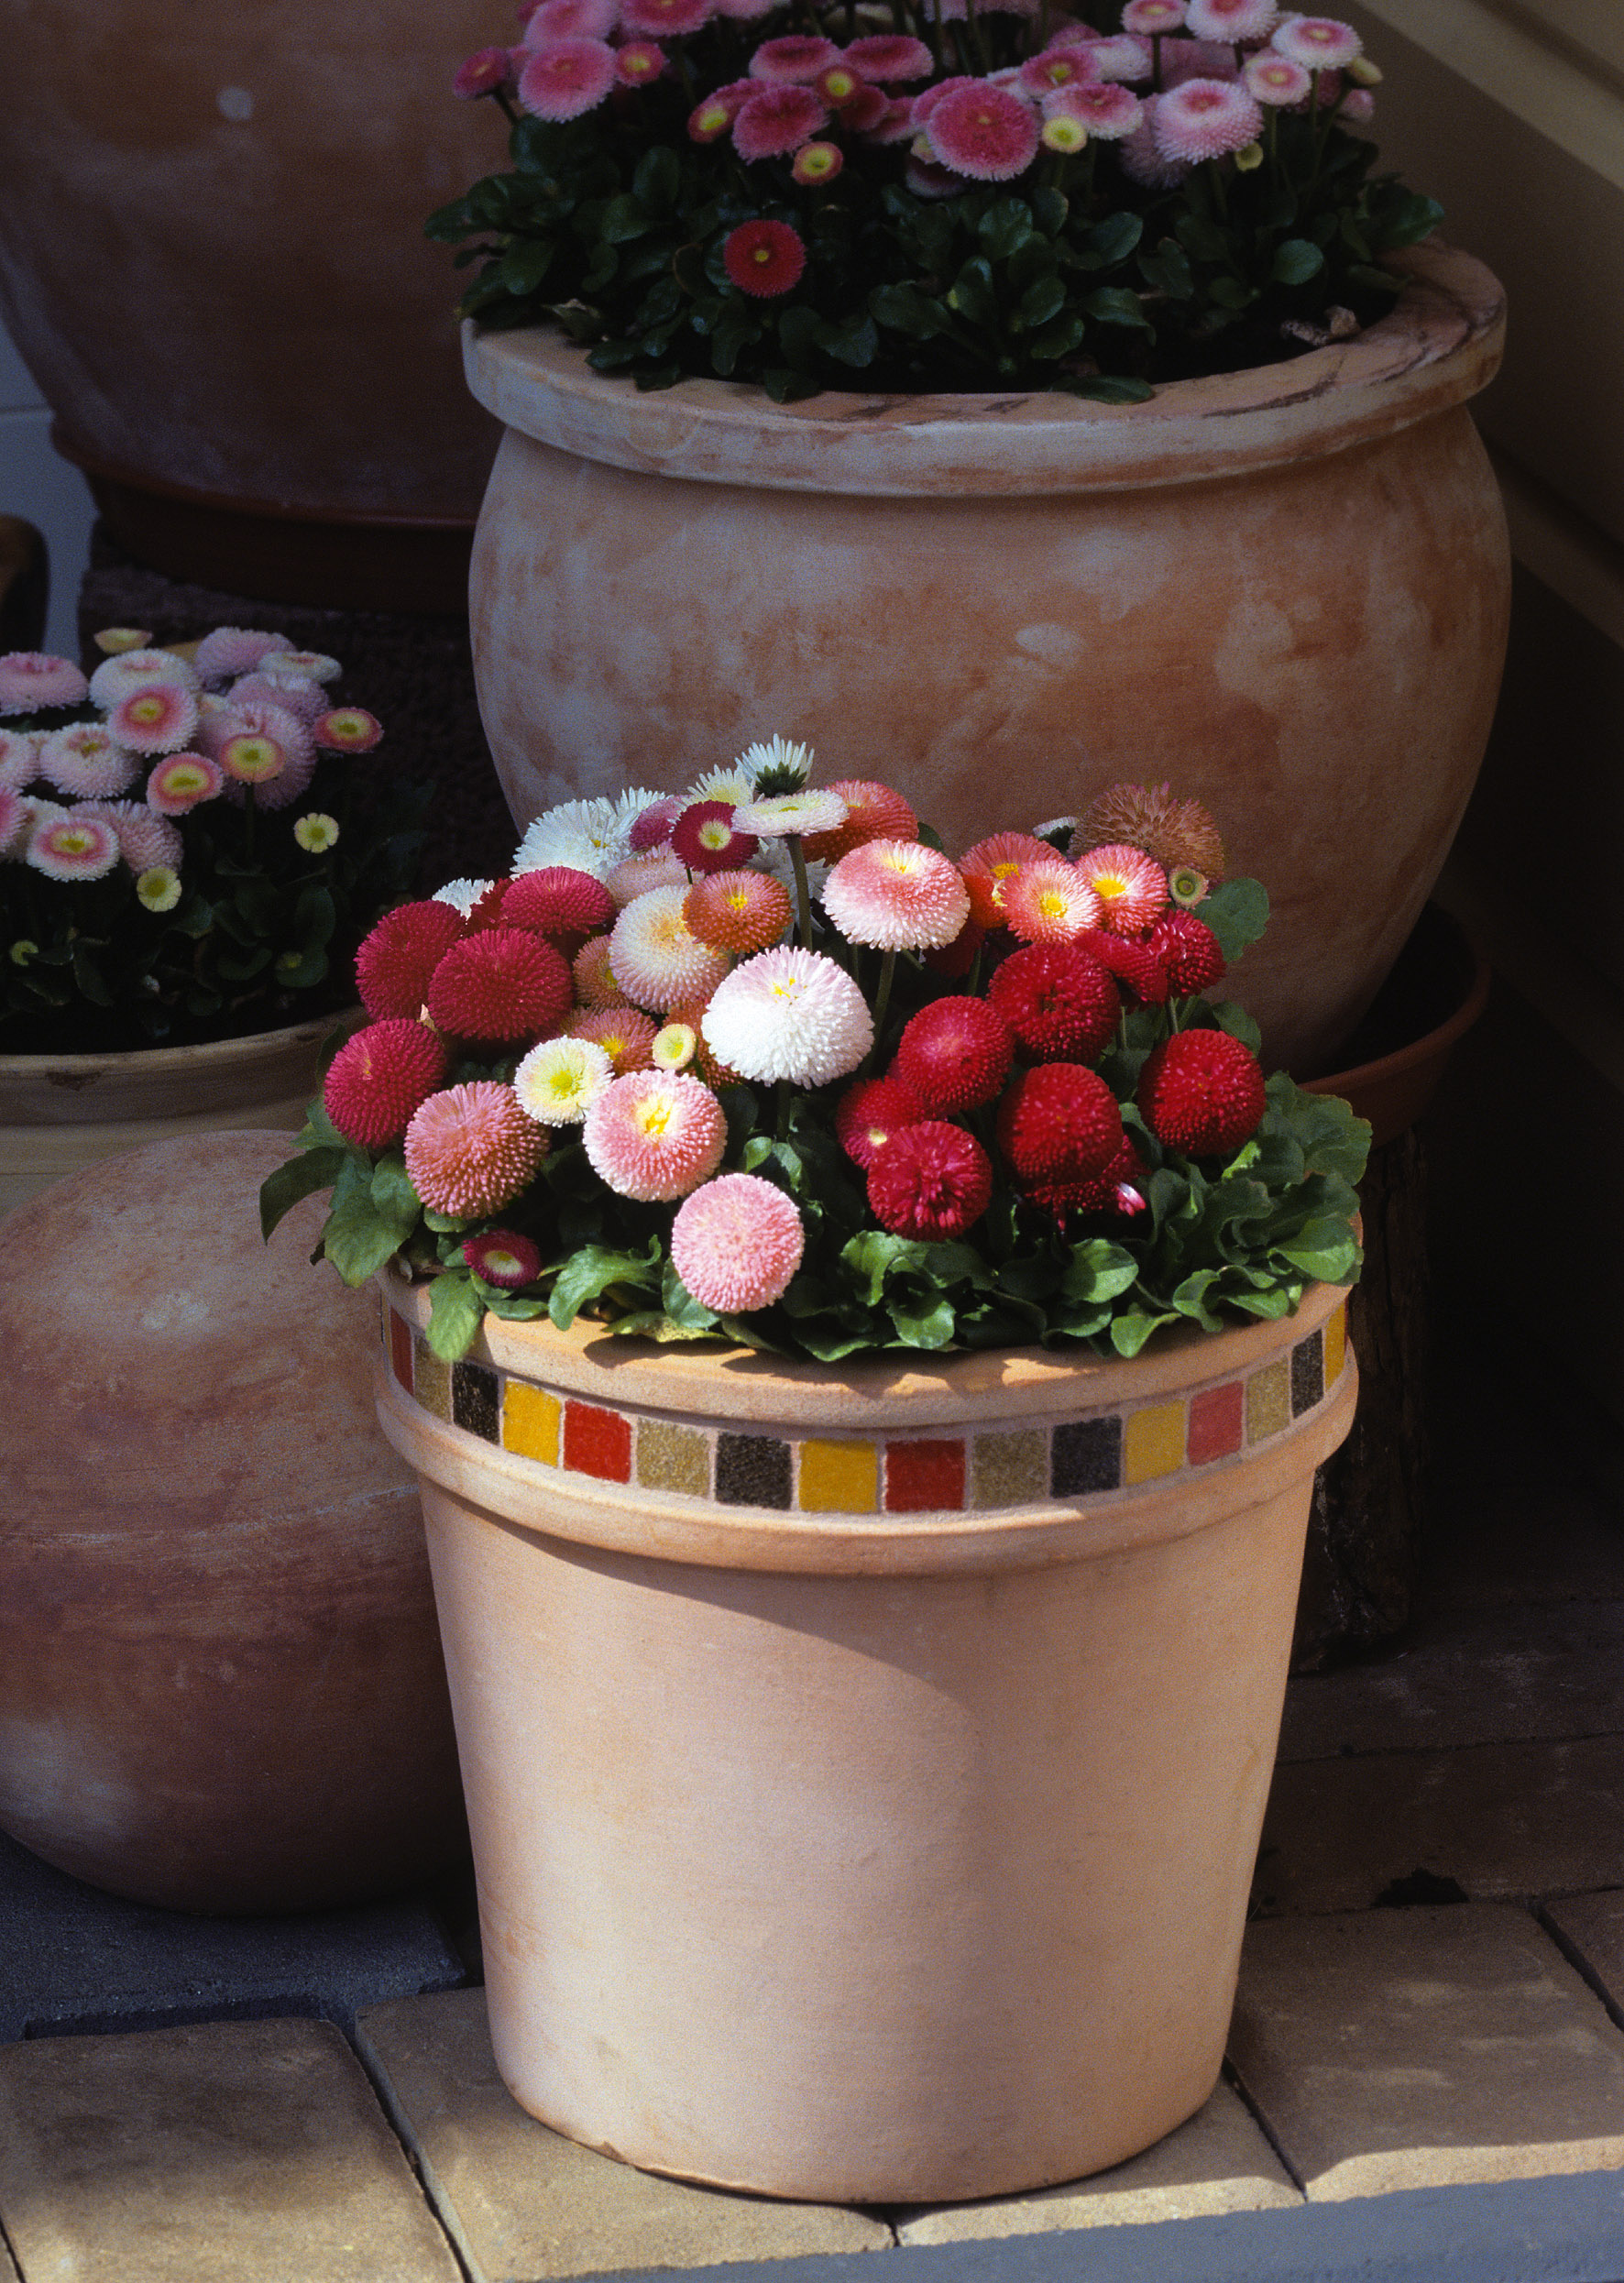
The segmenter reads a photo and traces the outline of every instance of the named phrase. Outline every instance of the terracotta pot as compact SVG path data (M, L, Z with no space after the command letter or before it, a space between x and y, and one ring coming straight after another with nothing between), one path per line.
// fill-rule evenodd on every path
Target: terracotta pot
M391 1279L378 1401L385 1432L419 1472L475 1849L495 2056L515 2097L554 2129L646 2168L789 2197L879 2203L998 2195L1113 2165L1176 2126L1208 2097L1220 2067L1278 1718L1312 1470L1348 1426L1356 1389L1340 1291L1314 1290L1294 1320L1174 1343L1127 1366L1027 1351L833 1367L667 1349L490 1319L475 1356L447 1373L421 1342L428 1293Z
M331 1014L288 1028L207 1044L93 1055L0 1055L0 1219L53 1181L104 1159L165 1139L226 1128L298 1129L319 1086L318 1050L344 1016Z
M497 434L460 386L453 312L459 286L447 250L422 238L426 213L504 160L504 125L489 105L457 103L449 87L457 61L493 36L488 0L392 0L356 12L318 0L243 0L229 7L177 9L170 0L0 0L0 50L28 101L7 105L0 127L0 313L55 413L59 445L85 468L115 537L156 569L240 595L349 607L462 610L468 539Z
M657 394L597 374L553 331L467 334L469 385L508 427L481 515L471 587L476 670L485 723L514 816L629 782L673 787L775 730L813 742L826 775L885 776L959 849L990 831L1072 812L1107 782L1173 775L1223 820L1234 866L1267 883L1276 918L1245 968L1242 995L1265 1026L1268 1059L1305 1073L1327 1068L1407 938L1444 857L1478 768L1495 701L1509 615L1509 558L1498 488L1465 405L1496 371L1503 340L1503 297L1487 271L1461 253L1424 248L1395 313L1359 338L1270 368L1166 387L1147 405L1110 409L1055 396L876 399L831 393L786 408L741 385L696 380Z
M377 1302L308 1268L324 1210L307 1200L261 1245L256 1191L287 1148L270 1135L227 1133L159 1145L66 1180L15 1213L0 1233L0 1344L7 1373L0 1450L0 1827L64 1871L145 1903L207 1912L280 1912L357 1902L427 1877L455 1860L465 1843L455 1757L414 1484L377 1430L369 1378Z
M1372 1127L1373 1150L1397 1138L1429 1110L1455 1046L1484 1013L1492 982L1491 965L1456 921L1439 906L1430 903L1355 1036L1347 1044L1348 1068L1308 1082L1307 1091L1343 1097Z

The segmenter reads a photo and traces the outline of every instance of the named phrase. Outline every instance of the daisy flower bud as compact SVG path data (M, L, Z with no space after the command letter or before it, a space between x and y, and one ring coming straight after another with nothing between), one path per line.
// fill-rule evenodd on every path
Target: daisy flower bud
M159 914L172 910L180 902L181 888L179 873L171 867L160 865L148 868L139 873L136 882L137 895L146 909Z
M294 822L292 829L296 843L307 852L321 853L334 846L340 836L340 829L335 818L324 812L308 812Z

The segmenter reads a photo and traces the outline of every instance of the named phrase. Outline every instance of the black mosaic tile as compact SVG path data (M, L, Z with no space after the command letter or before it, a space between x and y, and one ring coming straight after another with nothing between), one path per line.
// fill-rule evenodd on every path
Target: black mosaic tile
M455 1364L452 1372L452 1400L453 1421L456 1426L494 1443L499 1441L498 1381L496 1373L488 1367L464 1360Z
M1317 1330L1292 1348L1290 1374L1292 1415L1296 1418L1322 1400L1324 1389L1322 1330Z
M1051 1450L1051 1492L1057 1498L1118 1488L1122 1480L1122 1421L1114 1416L1068 1422L1054 1429Z
M721 1432L718 1437L715 1481L717 1500L721 1503L788 1509L791 1500L791 1446L781 1439Z

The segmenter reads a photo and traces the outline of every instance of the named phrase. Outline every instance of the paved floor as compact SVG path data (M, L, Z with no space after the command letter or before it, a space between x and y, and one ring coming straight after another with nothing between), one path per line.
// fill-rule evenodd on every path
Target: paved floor
M3 1874L0 2052L0 2283L537 2283L546 2278L908 2249L1059 2230L1154 2230L1137 2243L1195 2241L1202 2217L1624 2168L1624 1439L1553 1380L1536 1385L1523 1367L1443 1394L1440 1524L1421 1617L1402 1654L1292 1684L1224 2080L1202 2113L1160 2146L1107 2175L1039 2194L968 2207L853 2212L719 2194L639 2173L557 2138L519 2111L495 2075L478 1985L449 1987L478 1955L455 1890L314 1930L303 1970L283 1923L238 1957L207 1926L108 1906ZM49 1937L54 1913L69 1931L82 2002Z

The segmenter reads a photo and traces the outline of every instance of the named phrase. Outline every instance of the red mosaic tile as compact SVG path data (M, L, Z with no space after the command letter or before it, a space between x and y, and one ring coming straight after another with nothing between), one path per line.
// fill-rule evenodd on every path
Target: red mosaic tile
M1189 1413L1187 1452L1189 1464L1196 1466L1233 1454L1240 1449L1244 1433L1245 1382L1237 1380L1201 1391L1191 1399Z
M626 1416L572 1399L565 1404L564 1426L564 1466L606 1480L625 1483L631 1479L632 1424Z
M889 1443L886 1446L884 1507L891 1512L962 1509L965 1500L966 1456L964 1441L936 1439Z
M388 1311L389 1349L393 1375L401 1387L409 1396L412 1391L412 1337L411 1329L400 1314L391 1308Z

